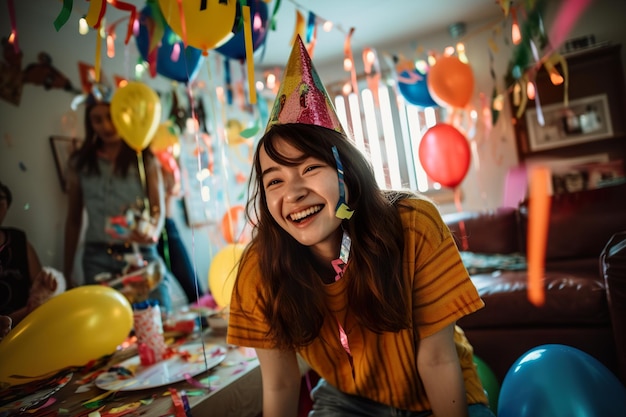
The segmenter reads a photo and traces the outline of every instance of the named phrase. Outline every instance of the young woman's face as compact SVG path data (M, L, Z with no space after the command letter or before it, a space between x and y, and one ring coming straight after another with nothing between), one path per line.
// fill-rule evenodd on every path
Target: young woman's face
M318 257L330 260L337 258L341 239L341 220L335 216L335 210L339 197L338 175L335 167L313 157L307 158L295 166L281 165L270 158L262 147L259 156L262 173L262 185L265 191L268 208L273 218L283 229L303 245L311 247ZM290 159L296 159L302 156L301 152L280 138L275 144L278 152Z
M122 140L112 121L110 113L110 106L107 104L101 103L103 104L97 104L91 111L89 115L89 119L96 134L106 143L112 143Z

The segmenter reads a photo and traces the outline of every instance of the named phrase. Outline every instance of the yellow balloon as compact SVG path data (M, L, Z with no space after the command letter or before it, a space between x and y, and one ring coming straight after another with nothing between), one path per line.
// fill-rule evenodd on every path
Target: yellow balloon
M121 293L109 287L97 285L86 285L69 290L54 297L25 317L0 343L0 389L7 386L22 384L47 377L56 372L68 367L83 366L92 360L114 353L118 345L125 340L133 326L133 317L131 305Z
M221 307L225 307L230 304L230 301L233 290L239 261L245 248L245 244L228 244L215 255L211 263L209 271L209 288L214 299L217 305Z
M145 84L138 82L131 82L117 90L112 97L110 110L113 123L124 140L130 147L139 152L146 148L154 136L159 124L161 116L161 104L158 96L155 91Z
M236 0L206 0L202 2L194 1L181 1L184 18L185 33L182 29L182 21L179 10L179 2L175 0L159 0L159 5L162 13L172 30L191 46L201 50L205 56L208 50L220 46L228 41L234 35L232 31L236 15ZM204 4L202 8L200 3Z
M150 143L150 149L155 153L171 150L179 144L179 137L171 131L174 129L178 129L173 127L171 121L167 121L158 125L157 129Z

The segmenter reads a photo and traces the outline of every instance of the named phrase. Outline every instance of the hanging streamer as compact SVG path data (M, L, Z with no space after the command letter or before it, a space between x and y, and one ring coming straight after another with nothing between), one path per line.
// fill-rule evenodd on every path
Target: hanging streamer
M254 59L253 54L252 31L252 25L250 11L250 6L243 6L242 8L244 20L244 29L245 45L248 74L247 74L249 94L249 104L256 104L257 100L254 73Z
M465 223L462 219L459 223L459 227L461 234L462 251L467 251L469 247ZM462 213L463 211L461 201L462 196L462 192L461 187L457 186L454 189L454 200L458 213Z
M551 201L549 193L549 186L551 175L549 169L542 167L532 169L531 176L529 196L528 231L527 246L528 262L528 287L527 285L528 300L536 306L542 306L545 302L544 276L545 262L545 254L549 224L549 217Z
M94 81L96 84L100 82L101 62L101 43L102 45L101 38L99 30L95 30L96 42L95 62L94 69Z
M351 74L352 91L357 95L359 90L358 88L358 84L356 70L353 56L351 48L351 38L356 28L352 27L349 32L346 36L344 43L344 61L348 61L350 65L350 69L349 70Z
M18 40L18 36L17 25L15 16L15 12L13 0L8 0L7 7L8 5L8 10L10 18L11 26L11 34L9 40L13 45L14 51L16 55L20 55L20 50Z
M103 0L91 0L89 3L89 7L88 12L85 18L88 25L95 29L99 29L106 10L106 2Z
M133 30L136 19L137 12L135 6L129 3L124 2L117 0L107 0L112 6L120 10L129 12L130 14L128 26L126 35L124 43L127 45L133 33Z
M63 5L61 10L56 18L54 22L54 26L57 32L66 24L70 17L73 5L73 0L63 0ZM9 0L9 3L12 3L12 0Z
M150 41L148 51L151 52L157 48L162 39L165 32L165 19L158 4L154 1L149 1L148 6L150 10L150 14L152 22L152 28L150 32Z
M296 9L296 22L294 30L294 33L290 42L290 45L293 45L298 35L300 35L300 37L304 39L305 37L305 21L304 17L300 11Z
M281 1L282 0L276 0L275 3L270 20L270 26L271 30L276 30L277 25L276 24L276 17L280 7Z

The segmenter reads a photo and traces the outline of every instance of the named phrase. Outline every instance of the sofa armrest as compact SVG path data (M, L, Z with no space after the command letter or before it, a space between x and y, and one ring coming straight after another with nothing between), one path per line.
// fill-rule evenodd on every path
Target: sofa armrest
M605 281L607 297L618 358L619 376L622 382L626 383L626 270L626 230L613 235L609 240L602 252L600 258L600 269Z
M486 254L507 254L521 252L519 244L517 210L510 207L502 207L494 210L471 212L450 213L442 216L444 221L449 228L460 250ZM464 248L464 239L468 246Z

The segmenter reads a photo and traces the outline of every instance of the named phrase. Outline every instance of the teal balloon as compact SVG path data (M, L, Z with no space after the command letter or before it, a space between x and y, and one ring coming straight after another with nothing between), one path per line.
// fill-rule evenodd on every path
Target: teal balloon
M517 360L508 371L503 381L501 388L497 416L502 417L622 417L626 414L626 388L612 372L591 355L570 346L555 344L549 344L536 347L528 351Z
M495 413L498 408L498 400L500 393L500 385L495 374L487 364L483 360L476 356L473 359L477 368L477 372L480 380L487 394L489 402L489 408Z
M399 75L403 77L403 78L418 77L419 79L412 83L408 83L401 80L398 81L398 88L401 94L405 99L405 100L411 104L422 107L429 107L438 106L438 105L431 96L427 84L427 74L422 74L415 70L410 71L412 72L402 71Z
M181 82L187 82L194 79L198 72L203 61L202 51L192 47L185 47L182 41L172 43L171 40L175 37L171 28L164 21L164 32L159 47L158 45L156 60L156 72L169 79ZM138 20L139 24L139 29L135 37L137 48L142 58L147 62L149 58L149 51L150 37L147 23L147 19L152 19L152 11L149 5L141 10ZM180 50L180 55L176 61L172 61L172 53L176 44Z

